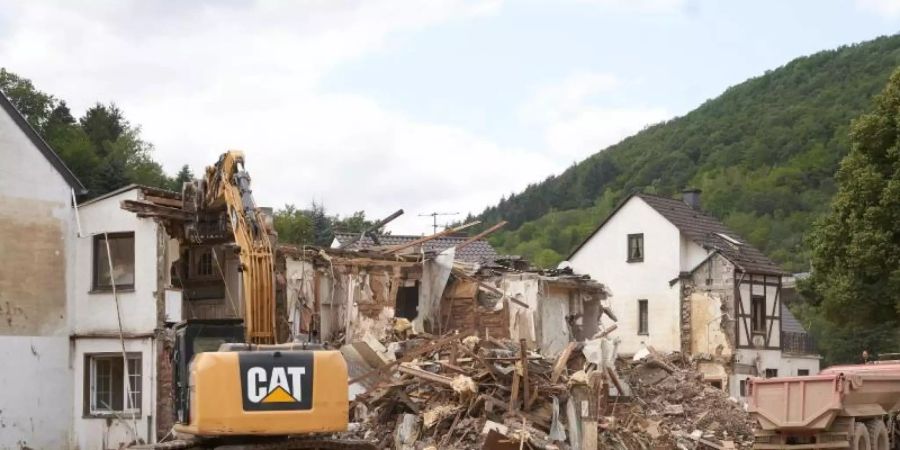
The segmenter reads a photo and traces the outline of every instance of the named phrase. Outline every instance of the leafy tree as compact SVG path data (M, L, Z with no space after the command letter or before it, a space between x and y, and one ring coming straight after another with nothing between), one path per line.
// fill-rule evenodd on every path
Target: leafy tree
M280 242L288 243L297 245L312 244L315 238L312 220L309 215L298 209L292 204L286 204L283 209L277 210L274 214L274 224Z
M13 73L8 71L4 68L0 68L0 90L9 98L11 102L17 109L35 129L40 130L46 121L54 105L55 100L53 96L40 91L35 88L31 80L21 77Z
M900 346L900 69L893 74L885 90L874 101L874 111L855 120L851 130L851 150L841 163L837 175L838 191L832 202L831 210L817 223L810 240L813 260L810 284L811 298L827 329L844 331L850 342L869 346L870 351L896 351ZM867 347L859 347L848 354L840 349L833 349L838 353L830 356L837 360L846 360Z
M366 219L364 211L358 211L347 217L343 218L335 216L332 222L332 228L337 231L353 233L360 233L372 226L374 222Z
M51 147L57 152L66 164L88 189L91 196L96 196L131 183L135 183L164 188L173 186L174 181L165 175L161 165L152 158L153 145L141 139L140 127L132 125L127 121L122 111L114 104L105 105L98 103L88 109L80 119L76 121L66 103L36 89L31 81L0 67L0 89Z

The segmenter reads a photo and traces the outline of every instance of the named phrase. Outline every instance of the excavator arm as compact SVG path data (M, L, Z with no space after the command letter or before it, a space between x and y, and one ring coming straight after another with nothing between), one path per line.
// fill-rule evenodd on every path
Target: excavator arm
M215 165L207 167L206 174L197 193L198 210L210 212L220 211L224 213L236 245L240 260L246 341L255 344L275 344L275 307L273 251L264 217L255 204L250 186L250 177L244 168L244 156L241 151L232 150L223 154Z

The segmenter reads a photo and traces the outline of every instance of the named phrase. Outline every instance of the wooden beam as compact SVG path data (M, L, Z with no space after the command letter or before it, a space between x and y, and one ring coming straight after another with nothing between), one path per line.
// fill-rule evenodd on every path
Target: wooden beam
M387 373L395 367L404 362L408 362L418 357L439 349L450 343L460 339L459 335L454 334L436 340L415 349L406 354L402 357L397 359L389 364L373 370L349 380L349 385L368 378L374 375Z
M413 367L401 365L398 370L399 372L407 374L430 381L448 386L452 386L452 379L448 377L437 374Z
M569 343L560 354L552 370L550 380L551 384L556 384L564 369L572 353L577 345L577 342L569 342Z
M467 246L476 241L482 239L487 236L495 232L504 226L509 222L506 221L502 221L472 237L468 239L462 243L456 246L456 250L460 251Z
M528 405L532 403L530 401L529 380L528 367L527 346L527 342L524 338L520 340L520 354L522 369L522 385L524 397L524 401L523 410L526 410Z
M149 195L144 195L143 200L156 204L166 206L174 207L179 209L183 207L183 201L180 199L167 198Z
M392 254L413 246L421 244L444 236L456 232L463 230L480 223L480 221L476 221L453 228L445 230L435 234L417 239L407 243L398 245L387 249L385 253Z

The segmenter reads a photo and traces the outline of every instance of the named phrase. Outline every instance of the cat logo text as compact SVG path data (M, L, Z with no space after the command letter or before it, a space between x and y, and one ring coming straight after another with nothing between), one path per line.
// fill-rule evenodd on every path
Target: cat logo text
M290 351L280 352L256 351L254 352L242 352L239 356L244 410L251 411L310 409L312 404L312 383L314 358L311 352L303 351Z
M301 402L303 394L302 389L302 379L306 374L306 367L273 367L270 374L264 367L250 367L247 372L247 392L248 400L253 403L286 403Z

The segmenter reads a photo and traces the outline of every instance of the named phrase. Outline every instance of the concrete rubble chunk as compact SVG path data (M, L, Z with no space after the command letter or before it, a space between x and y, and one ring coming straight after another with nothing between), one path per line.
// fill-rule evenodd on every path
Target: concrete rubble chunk
M397 423L394 434L394 450L415 450L415 444L419 436L419 429L418 416L411 414L403 414Z

